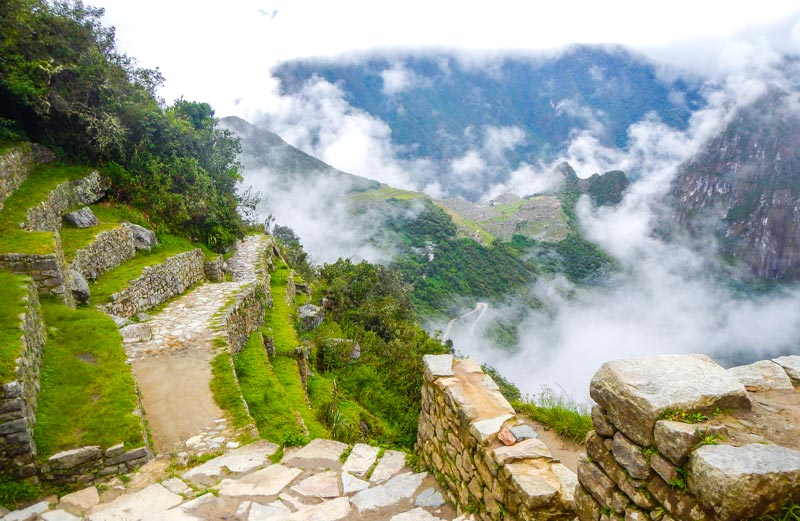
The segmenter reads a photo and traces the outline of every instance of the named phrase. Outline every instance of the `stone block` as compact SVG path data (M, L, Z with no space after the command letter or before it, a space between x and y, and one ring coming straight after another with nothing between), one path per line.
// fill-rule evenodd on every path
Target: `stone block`
M510 463L504 467L510 478L510 481L520 495L522 504L531 511L549 506L554 503L561 488L560 480L547 468L540 468L527 463Z
M498 433L506 421L513 417L513 414L506 414L492 418L476 421L471 424L469 430L470 434L479 442L483 444L494 438Z
M789 356L783 356L772 360L781 366L792 381L794 385L800 386L800 355L793 355Z
M424 373L426 381L432 381L440 377L453 376L453 356L448 354L443 355L423 355Z
M14 433L22 432L27 431L28 427L28 422L26 418L19 419L0 424L0 436L5 436Z
M593 377L590 386L590 395L606 412L609 419L613 425L640 446L649 446L654 442L653 429L656 421L663 412L670 410L711 412L714 408L731 409L750 408L750 401L744 387L738 380L705 355L659 355L651 357L606 362Z
M657 453L650 456L650 463L651 467L662 479L668 483L673 482L680 478L677 467L660 454Z
M691 424L667 420L659 420L656 424L654 430L654 439L658 451L676 465L683 465L688 460L689 454L694 447L698 445L705 436L715 434L724 437L726 430L723 426L714 426L702 423Z
M105 454L105 458L116 458L120 456L124 453L124 443L120 443L106 449Z
M774 445L750 444L739 447L724 445L706 445L695 450L690 458L687 475L688 487L706 509L713 511L721 518L732 521L754 517L800 499L800 451Z
M130 224L129 227L131 236L133 240L135 249L138 250L149 250L157 244L157 239L155 233L148 229L138 225Z
M643 452L642 448L632 442L620 432L617 432L613 438L612 452L617 462L635 479L647 479L650 474L650 469L648 461Z
M601 507L595 500L590 493L580 485L578 485L575 491L575 512L580 520L581 521L599 521L601 514Z
M539 438L537 433L530 425L524 424L520 425L513 426L509 428L509 429L514 436L518 442L528 439L535 438Z
M632 501L639 507L647 509L656 507L650 497L639 489L644 486L644 482L639 480L632 480L620 464L614 458L613 454L605 446L604 439L595 433L590 433L587 437L586 449L589 456L601 469L617 486L623 494Z
M616 432L616 430L607 417L603 409L596 405L591 408L591 418L595 431L600 435L606 437L612 437Z
M679 520L696 521L708 521L709 517L698 503L696 499L686 492L680 489L671 487L658 476L653 475L647 482L647 489L654 498L660 504L674 517ZM720 518L728 521L725 517Z
M770 360L762 360L748 365L735 367L728 369L728 372L739 380L745 387L749 391L788 390L793 390L793 385L791 380L782 366L777 363Z
M579 463L577 476L580 484L594 499L601 507L613 509L617 513L622 514L630 501L617 489L616 485L603 471L598 465L583 458Z
M64 220L71 225L78 228L87 228L97 226L99 222L97 218L89 207L84 207L76 211L70 212L64 215Z
M493 458L497 464L502 465L528 459L537 459L552 460L552 455L548 447L540 440L535 438L531 438L523 441L511 446L503 446L495 448L492 452Z

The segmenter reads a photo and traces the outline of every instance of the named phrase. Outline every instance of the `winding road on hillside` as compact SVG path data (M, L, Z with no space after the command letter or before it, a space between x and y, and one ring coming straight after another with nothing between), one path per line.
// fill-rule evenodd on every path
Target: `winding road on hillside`
M452 319L448 322L442 337L444 339L448 339L453 326L458 321L464 319L478 312L478 316L474 320L470 326L469 331L472 336L475 336L475 331L478 324L488 309L488 304L484 302L478 302L473 310Z

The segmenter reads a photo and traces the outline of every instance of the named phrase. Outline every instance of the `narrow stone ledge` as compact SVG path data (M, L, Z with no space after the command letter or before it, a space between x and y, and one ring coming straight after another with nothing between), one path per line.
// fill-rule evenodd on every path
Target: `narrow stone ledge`
M448 354L443 355L423 355L423 361L425 368L425 377L427 381L432 381L440 377L453 376L453 356Z

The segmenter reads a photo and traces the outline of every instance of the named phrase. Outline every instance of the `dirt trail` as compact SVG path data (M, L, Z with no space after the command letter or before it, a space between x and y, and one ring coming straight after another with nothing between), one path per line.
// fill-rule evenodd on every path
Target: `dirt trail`
M262 235L249 236L239 243L236 253L229 261L233 282L204 283L172 302L148 322L152 329L152 338L144 342L132 342L124 344L138 384L145 416L152 434L155 452L180 451L190 439L206 433L219 446L233 437L233 433L224 427L224 413L215 402L209 386L211 378L210 362L221 348L213 346L213 338L219 334L212 328L222 307L249 282L255 279L254 268L266 246L267 237Z

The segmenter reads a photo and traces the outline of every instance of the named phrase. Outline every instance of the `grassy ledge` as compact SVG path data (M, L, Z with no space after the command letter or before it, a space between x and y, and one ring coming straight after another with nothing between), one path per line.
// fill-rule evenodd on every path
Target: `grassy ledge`
M15 372L16 360L20 356L21 346L20 314L26 311L27 305L24 299L28 292L25 282L28 278L0 270L0 285L3 289L4 296L0 301L0 383L6 383L16 378Z
M230 414L233 420L233 424L235 428L240 428L252 423L252 419L243 404L241 398L230 356L226 350L215 357L212 361L212 379L210 383L210 387L215 400L219 406Z
M123 222L129 222L147 227L151 226L141 213L127 206L106 204L98 204L89 206L98 220L98 225L87 228L77 228L70 226L64 226L60 231L63 251L66 261L70 262L75 256L76 252L92 243L96 235L102 232L116 228Z
M44 356L41 378L42 389L39 397L34 435L40 458L44 459L62 450L89 445L110 446L124 441L127 449L143 445L141 419L133 413L138 404L133 375L128 365L120 336L114 322L100 311L90 308L74 310L48 299L41 301L48 329L48 341Z
M567 397L559 394L546 387L543 392L532 399L512 402L514 409L528 415L533 419L548 426L564 439L578 443L583 443L589 431L593 430L590 413L587 406L579 404Z

